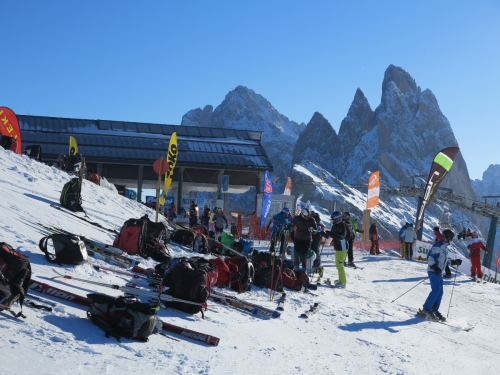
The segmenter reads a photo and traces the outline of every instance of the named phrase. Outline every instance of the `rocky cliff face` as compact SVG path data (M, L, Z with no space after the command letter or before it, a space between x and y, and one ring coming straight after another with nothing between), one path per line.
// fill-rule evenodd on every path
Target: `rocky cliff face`
M381 178L390 184L396 184L400 182L413 183L411 176L428 174L434 156L445 147L459 147L449 123L443 114L433 93L429 89L422 91L413 78L401 68L390 65L386 71L382 85L382 98L380 104L373 113L362 92L358 89L348 114L342 123L339 132L342 153L334 159L332 173L341 180L350 184L360 183L359 178L368 170L372 171L381 170ZM452 187L457 194L474 197L466 165L460 153L452 169L440 186L445 187Z
M206 106L203 110L199 108L188 112L183 117L181 125L204 126L263 131L262 144L274 168L273 176L281 178L282 183L277 185L282 189L291 167L293 150L300 133L305 128L305 124L299 124L282 115L262 96L243 86L239 86L227 94L223 102L212 111L212 106Z
M478 197L487 196L500 196L500 164L491 164L483 174L482 179L471 180L472 186L474 190ZM500 201L500 198L495 198L494 202Z
M334 129L330 124L320 113L316 112L311 119L304 130L299 136L294 148L292 158L292 165L299 164L305 160L314 160L316 164L326 170L332 170L332 162L334 155L339 143L338 137Z

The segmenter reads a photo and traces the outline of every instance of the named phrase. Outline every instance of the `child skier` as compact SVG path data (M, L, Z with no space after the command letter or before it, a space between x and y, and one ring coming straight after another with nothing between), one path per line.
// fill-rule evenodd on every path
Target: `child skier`
M446 229L442 233L443 237L441 240L435 243L427 255L428 267L428 273L431 286L431 291L423 306L423 308L418 314L428 319L446 321L445 317L439 312L439 309L443 294L443 280L442 271L448 262L448 246L453 241L454 235L453 231ZM452 265L459 265L463 262L460 259L450 261Z

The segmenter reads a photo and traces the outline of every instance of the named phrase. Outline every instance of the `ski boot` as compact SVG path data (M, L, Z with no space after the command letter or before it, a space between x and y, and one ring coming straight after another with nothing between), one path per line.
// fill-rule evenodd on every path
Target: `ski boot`
M434 311L434 314L438 320L443 322L447 320L446 319L439 311Z

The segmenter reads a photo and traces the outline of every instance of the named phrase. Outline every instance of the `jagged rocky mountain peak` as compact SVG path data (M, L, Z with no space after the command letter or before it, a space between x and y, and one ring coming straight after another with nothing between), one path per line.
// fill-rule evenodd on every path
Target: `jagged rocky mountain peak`
M186 113L182 118L181 125L188 126L199 126L206 127L210 126L212 118L213 112L213 105L206 105L203 109L199 108L194 109Z
M300 134L293 151L292 162L292 166L300 163L306 160L312 161L323 168L327 169L331 168L331 163L333 155L333 151L339 144L336 132L326 118L319 112L315 112L311 119L302 133Z
M500 185L500 165L498 164L491 164L483 174L483 180L493 181L497 181Z
M416 83L414 79L410 75L410 74L403 69L395 66L391 64L386 70L384 76L382 87L383 93L391 88L389 87L393 85L404 95L410 92L420 94L420 87Z
M363 92L358 88L356 91L353 101L348 111L347 115L342 122L339 131L339 135L345 142L352 143L356 143L363 134L370 131L374 126L374 113L370 106L368 101Z

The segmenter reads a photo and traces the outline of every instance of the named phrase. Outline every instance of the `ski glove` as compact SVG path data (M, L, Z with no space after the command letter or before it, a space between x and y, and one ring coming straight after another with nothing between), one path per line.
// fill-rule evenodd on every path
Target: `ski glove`
M441 274L442 272L442 271L437 265L433 265L432 267L436 274Z
M462 264L462 260L460 259L454 259L456 260L451 260L451 265L454 266L452 265L456 265L458 266Z

